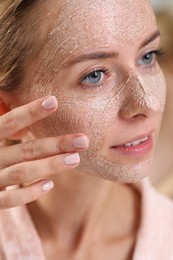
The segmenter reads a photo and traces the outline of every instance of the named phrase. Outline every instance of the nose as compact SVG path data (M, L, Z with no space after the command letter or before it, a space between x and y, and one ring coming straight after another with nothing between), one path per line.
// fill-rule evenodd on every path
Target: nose
M165 89L166 89L163 75L156 76L146 75L142 77L134 74L131 74L128 79L125 87L124 88L124 92L119 113L122 118L127 120L128 119L139 117L149 118L154 116L158 113L163 111L164 106L165 102Z

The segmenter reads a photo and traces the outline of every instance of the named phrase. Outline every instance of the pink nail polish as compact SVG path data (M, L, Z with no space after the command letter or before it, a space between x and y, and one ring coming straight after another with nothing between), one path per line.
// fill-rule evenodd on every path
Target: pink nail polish
M78 153L75 153L68 155L64 157L64 161L65 165L69 166L77 164L80 162L80 158Z
M58 102L55 96L51 96L49 97L42 102L42 105L45 110L49 110L54 108L58 106Z
M48 181L44 183L43 183L41 187L42 187L42 189L44 192L47 191L51 190L54 186L54 183L52 181Z
M82 136L75 138L72 143L74 144L72 145L76 148L85 148L88 144L88 138L85 136Z

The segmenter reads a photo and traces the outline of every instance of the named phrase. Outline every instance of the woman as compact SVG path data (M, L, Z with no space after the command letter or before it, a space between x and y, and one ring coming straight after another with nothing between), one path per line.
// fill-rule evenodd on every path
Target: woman
M1 259L124 259L173 259L172 248L173 236L171 231L173 215L172 202L156 193L150 186L147 180L141 179L149 173L152 163L153 151L158 134L165 101L165 82L156 57L161 54L158 48L160 36L152 9L148 1L142 0L118 1L106 0L86 1L80 0L60 1L20 1L1 1L1 30L0 34L1 54L1 89L2 115L0 119L1 138L21 139L22 143L9 147L1 147L1 168L0 181L2 189L0 196L0 219ZM167 238L169 243L163 244ZM29 202L28 206L21 206Z

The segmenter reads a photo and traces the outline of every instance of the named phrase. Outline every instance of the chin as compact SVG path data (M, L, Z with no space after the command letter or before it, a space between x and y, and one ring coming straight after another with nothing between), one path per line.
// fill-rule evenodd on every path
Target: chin
M102 158L103 157L95 156L91 155L88 151L85 151L85 152L81 154L81 162L79 166L78 165L78 170L87 174L117 183L125 184L126 183L134 183L138 182L144 178L144 177L148 176L151 171L153 162L153 156L149 156L147 159L141 160L137 162L120 164L118 163L113 163Z

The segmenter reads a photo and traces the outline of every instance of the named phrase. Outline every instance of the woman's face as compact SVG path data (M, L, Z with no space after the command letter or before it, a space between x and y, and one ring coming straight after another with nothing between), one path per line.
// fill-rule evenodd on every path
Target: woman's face
M81 163L78 169L92 175L119 182L133 182L137 181L147 174L151 167L153 152L159 129L165 101L165 82L161 71L156 59L159 40L159 34L151 7L147 0L86 0L73 0L59 1L51 0L48 7L47 3L43 4L43 28L46 23L49 28L45 45L37 59L28 70L31 78L30 90L27 101L49 94L55 95L59 102L59 108L56 114L34 125L31 130L35 137L54 136L62 134L82 132L90 138L90 146L89 150L81 154Z

